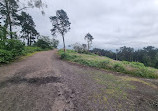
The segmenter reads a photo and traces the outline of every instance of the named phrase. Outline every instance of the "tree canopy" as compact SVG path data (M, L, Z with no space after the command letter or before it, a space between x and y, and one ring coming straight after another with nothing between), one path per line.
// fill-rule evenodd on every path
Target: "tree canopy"
M69 19L66 12L63 10L57 10L56 12L56 16L51 16L50 19L52 23L52 27L53 27L51 30L52 35L55 36L57 35L55 34L60 34L62 37L63 38L64 50L65 52L65 38L64 37L66 33L70 30L70 26L71 22L70 24Z
M21 25L22 29L20 32L22 33L22 36L21 37L25 39L27 39L27 45L31 45L36 36L40 35L39 34L35 28L36 26L34 22L32 17L28 14L25 12L21 12L21 14L19 17L18 15L19 25Z
M89 33L87 35L86 33L85 40L87 40L88 52L92 43L93 38L94 39L92 35Z

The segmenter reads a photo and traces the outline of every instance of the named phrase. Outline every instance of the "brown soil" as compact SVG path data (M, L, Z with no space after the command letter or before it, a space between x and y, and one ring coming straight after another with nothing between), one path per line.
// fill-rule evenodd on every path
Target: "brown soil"
M119 78L119 74L112 73L91 68L60 60L55 51L46 51L38 53L33 56L21 61L4 66L0 67L0 111L105 111L103 110L112 111L157 111L158 109L158 97L157 80L149 80L145 79L144 81L150 82L155 88L137 81L126 83L135 86L135 89L126 89L122 86L118 96L109 94L113 92L106 93L109 87L109 85L113 86L110 82L104 83L98 83L96 79L96 74L101 76L107 74L114 76L115 78ZM121 98L119 95L122 93L121 91L123 91L127 92L126 99ZM126 77L122 73L120 76ZM114 82L114 86L118 85ZM107 81L109 80L107 77ZM118 91L116 87L115 89Z

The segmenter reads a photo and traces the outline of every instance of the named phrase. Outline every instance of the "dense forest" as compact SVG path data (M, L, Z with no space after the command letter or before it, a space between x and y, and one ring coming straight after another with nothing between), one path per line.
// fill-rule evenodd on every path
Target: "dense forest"
M93 53L97 54L101 56L106 56L115 60L126 61L130 61L130 62L134 61L135 62L139 62L144 63L144 65L152 67L158 68L158 49L152 46L144 47L143 49L135 50L134 49L134 48L124 46L124 47L119 48L121 49L116 49L116 51L114 52L110 50L106 50L97 48L95 48L92 50L90 51Z

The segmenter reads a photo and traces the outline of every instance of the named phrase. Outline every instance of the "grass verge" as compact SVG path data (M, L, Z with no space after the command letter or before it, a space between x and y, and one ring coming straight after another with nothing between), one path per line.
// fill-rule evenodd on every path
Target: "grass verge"
M60 55L61 59L67 60L73 62L74 62L88 66L93 67L100 68L117 72L119 72L132 75L134 76L148 78L158 79L158 69L153 68L144 66L144 64L137 62L118 61L116 61L106 57L100 56L93 54L80 54L72 50L67 50L67 51L65 54L63 50L59 50L58 53Z

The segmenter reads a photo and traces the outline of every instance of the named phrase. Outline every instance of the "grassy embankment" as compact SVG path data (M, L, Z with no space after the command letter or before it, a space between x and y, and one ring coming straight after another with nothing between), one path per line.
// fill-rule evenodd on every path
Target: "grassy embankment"
M63 50L59 50L58 52L61 57L61 59L64 59L69 61L74 62L88 66L93 67L109 70L117 72L119 72L132 75L134 76L148 78L158 79L158 69L153 68L144 66L144 64L137 62L118 61L116 61L106 57L100 56L93 54L80 54L72 50L67 50L66 54L65 52L64 54Z
M43 49L39 47L34 47L26 46L22 49L24 50L19 51L15 51L14 53L14 50L10 51L0 49L0 64L4 64L9 63L19 58L23 58L22 59L28 56L30 56L40 51L44 51L49 49Z

